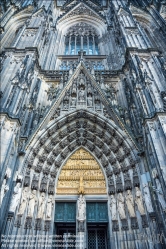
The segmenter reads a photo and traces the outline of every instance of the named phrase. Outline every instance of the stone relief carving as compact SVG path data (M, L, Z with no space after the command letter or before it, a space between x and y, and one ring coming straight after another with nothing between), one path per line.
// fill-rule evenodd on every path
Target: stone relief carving
M11 176L11 169L9 168L7 168L5 174L3 182L1 188L1 203L2 205L3 198L4 198L6 194L9 189L9 186L7 182L8 182L8 180Z
M22 194L21 203L19 208L18 215L23 215L26 208L26 205L28 200L29 192L29 188L27 187L26 186L23 190Z
M27 216L29 217L33 217L35 207L37 203L36 190L32 190L29 197L29 201L28 212Z
M131 191L132 190L127 190L126 197L126 203L130 217L135 217L134 202L133 197Z
M136 190L135 195L135 202L137 205L139 211L142 216L143 214L144 216L145 212L142 199L142 195L140 190L139 187L135 187L135 192Z
M44 192L40 194L42 195L39 197L39 201L38 208L37 218L42 219L43 219L45 206L45 193Z
M86 218L86 206L85 197L81 194L78 199L78 218L76 218L80 221L84 221Z
M121 219L126 219L125 208L125 199L122 193L119 193L117 197L118 205L118 211Z
M20 201L21 193L21 183L19 182L17 182L15 187L14 188L14 189L10 205L9 210L9 211L14 212L15 212L16 208L18 205L19 199Z
M143 185L143 189L145 202L147 209L147 211L151 213L152 211L153 213L153 209L150 195L149 188L147 183L144 183Z
M110 199L111 201L110 206L111 210L112 220L117 220L117 211L116 200L114 195L110 195Z
M53 203L53 197L54 196L50 195L48 197L47 203L46 216L46 220L51 220L52 213Z

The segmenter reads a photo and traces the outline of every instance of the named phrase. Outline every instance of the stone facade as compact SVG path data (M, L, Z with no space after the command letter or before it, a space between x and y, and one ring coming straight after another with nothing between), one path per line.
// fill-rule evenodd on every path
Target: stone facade
M79 238L83 238L83 244L78 244L77 248L91 248L88 241L87 219L88 215L86 207L88 202L106 201L108 209L108 248L126 249L143 248L165 248L166 242L166 227L165 223L166 213L166 60L166 41L165 1L131 0L84 0L59 1L53 0L12 0L4 0L1 4L1 90L0 94L1 102L1 191L2 235L15 237L19 236L32 235L34 242L33 248L39 248L37 235L45 236L44 248L51 248L48 243L48 237L56 233L54 227L54 219L56 212L56 202L76 202L76 233ZM75 182L75 188L67 196L61 195L57 191L58 185L66 192L64 183L66 179ZM70 168L70 161L79 151L79 166L73 170L77 174L70 177ZM139 239L142 233L149 238L154 238L154 234L158 234L158 241ZM90 177L78 172L89 169ZM11 248L11 242L3 242L4 248ZM100 172L97 179L97 173L93 177L93 171ZM88 163L93 160L94 168ZM28 247L20 244L19 249ZM66 172L64 165L69 165ZM27 237L26 242L31 245Z

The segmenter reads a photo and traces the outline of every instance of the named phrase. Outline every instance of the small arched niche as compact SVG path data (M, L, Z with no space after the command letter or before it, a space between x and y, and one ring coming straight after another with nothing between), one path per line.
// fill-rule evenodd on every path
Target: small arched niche
M65 165L63 167L59 176L58 181L56 192L57 195L76 195L80 194L89 195L97 195L106 194L106 184L104 175L98 163L95 159L89 152L82 148L81 148L75 152L67 161Z

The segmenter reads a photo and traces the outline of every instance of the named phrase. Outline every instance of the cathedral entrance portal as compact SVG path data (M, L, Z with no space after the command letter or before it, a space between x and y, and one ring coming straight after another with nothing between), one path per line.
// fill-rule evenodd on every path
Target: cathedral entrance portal
M56 198L55 213L55 229L56 235L60 235L63 240L64 247L67 248L68 239L74 235L76 235L76 239L78 242L76 247L75 241L71 242L75 244L76 248L101 249L107 249L107 237L108 215L107 200L101 202L101 200L104 195L106 199L106 185L105 178L101 169L98 163L92 155L87 151L82 148L78 150L71 156L63 167L59 176L57 186L56 192L57 196ZM64 201L58 202L58 198ZM80 239L82 239L82 244L80 244Z

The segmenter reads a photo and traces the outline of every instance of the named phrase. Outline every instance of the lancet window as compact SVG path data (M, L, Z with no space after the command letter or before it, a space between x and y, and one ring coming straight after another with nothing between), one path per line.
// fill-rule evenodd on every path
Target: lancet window
M97 55L99 54L98 43L98 36L96 31L92 26L88 25L85 23L81 22L76 25L71 27L68 31L66 35L65 42L65 55L77 55L80 50L81 50L85 51L87 55Z

